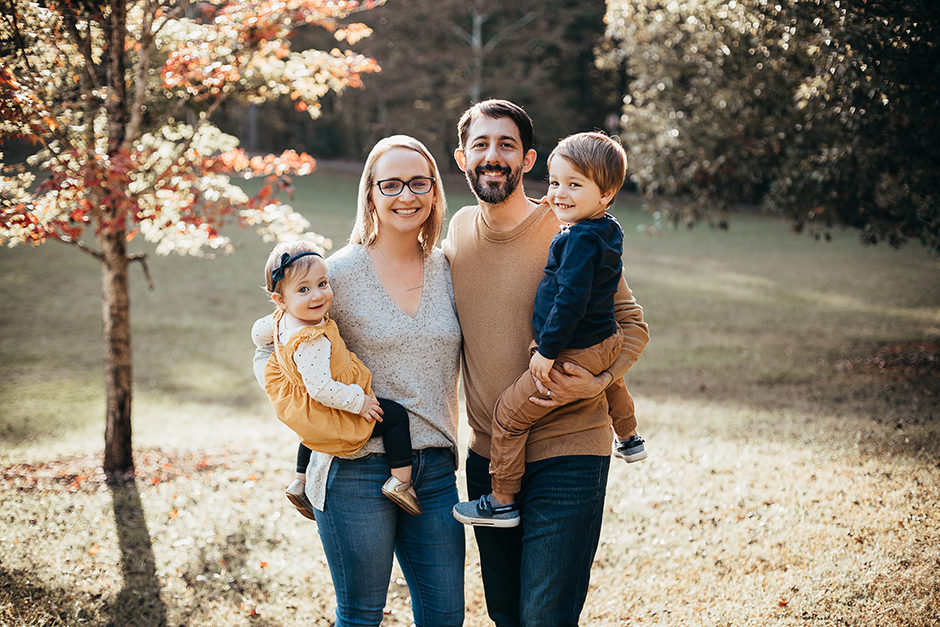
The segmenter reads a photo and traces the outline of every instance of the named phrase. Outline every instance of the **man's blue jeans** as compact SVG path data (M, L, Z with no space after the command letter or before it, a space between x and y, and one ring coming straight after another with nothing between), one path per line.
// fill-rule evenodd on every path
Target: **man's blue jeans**
M590 571L598 544L603 514L610 458L606 456L563 456L526 464L521 491L515 496L521 510L522 521L520 527L504 529L473 527L481 556L481 567L488 614L498 627L576 626L586 598L590 579ZM469 451L466 466L468 494L472 500L490 492L489 460Z
M454 454L448 449L434 448L414 451L413 482L423 509L423 515L411 516L381 493L380 488L391 474L386 455L373 454L356 460L335 459L330 470L324 511L315 513L320 536L330 569L336 596L336 627L365 625L378 626L382 621L391 573L393 549L403 571L411 596L414 623L418 626L460 626L464 617L464 527L452 517L452 507L458 502Z

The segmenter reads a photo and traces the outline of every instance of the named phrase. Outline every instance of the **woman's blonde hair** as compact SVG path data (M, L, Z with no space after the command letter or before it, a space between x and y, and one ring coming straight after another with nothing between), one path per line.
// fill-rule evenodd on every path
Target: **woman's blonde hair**
M373 208L372 196L374 188L376 163L381 156L395 148L403 148L413 150L425 158L429 165L434 182L433 186L435 197L432 207L431 213L419 231L418 240L424 255L428 256L439 241L447 209L441 177L437 164L430 152L420 141L405 135L395 135L380 140L373 148L368 157L362 172L359 188L356 219L349 240L349 244L362 244L368 246L374 243L378 232L378 225Z

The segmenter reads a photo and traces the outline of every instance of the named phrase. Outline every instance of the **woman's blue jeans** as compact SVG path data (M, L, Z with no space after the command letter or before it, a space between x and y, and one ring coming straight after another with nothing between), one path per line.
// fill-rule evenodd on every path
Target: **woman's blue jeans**
M335 459L330 470L324 511L315 513L323 547L330 569L336 596L336 627L378 625L382 622L391 573L393 552L397 557L410 591L414 622L418 627L460 626L464 618L464 567L465 539L463 526L453 518L452 508L458 501L454 455L449 449L434 448L414 451L413 482L424 513L413 517L382 494L380 488L391 474L386 455L374 454L355 460Z
M521 490L515 497L521 508L521 523L519 527L498 529L473 527L481 556L481 568L488 614L498 627L576 626L587 595L591 568L598 544L603 515L610 458L606 456L562 456L525 464ZM470 450L466 466L468 493L471 501L490 492L489 460Z

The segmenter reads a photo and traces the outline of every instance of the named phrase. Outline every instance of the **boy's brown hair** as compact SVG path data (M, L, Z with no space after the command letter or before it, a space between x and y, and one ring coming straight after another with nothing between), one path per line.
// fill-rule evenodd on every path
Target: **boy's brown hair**
M579 172L593 181L603 194L612 190L616 193L611 200L612 204L616 194L624 184L627 165L627 155L619 143L603 133L595 132L585 132L572 135L562 139L548 157L549 166L554 157L563 157Z

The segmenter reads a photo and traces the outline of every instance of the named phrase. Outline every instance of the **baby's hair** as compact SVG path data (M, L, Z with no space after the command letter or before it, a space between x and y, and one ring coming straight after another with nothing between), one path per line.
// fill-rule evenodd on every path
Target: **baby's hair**
M269 296L274 293L281 293L281 285L292 278L297 272L305 272L315 263L325 261L320 255L320 250L314 242L306 240L279 243L271 252L266 262L264 272L265 280L264 289ZM305 252L312 252L318 254L301 257L290 264L284 271L284 278L275 285L272 275L273 271L279 266L281 257L285 253L292 257Z
M579 172L593 181L603 193L613 190L616 194L624 184L627 164L627 156L621 144L601 132L585 132L572 135L562 139L548 157L549 166L554 156L563 157Z

